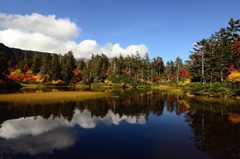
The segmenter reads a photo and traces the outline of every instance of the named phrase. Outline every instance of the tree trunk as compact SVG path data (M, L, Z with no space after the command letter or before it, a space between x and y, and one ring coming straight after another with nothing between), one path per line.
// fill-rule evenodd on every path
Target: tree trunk
M160 77L160 70L161 68L159 64L159 74L158 74Z
M129 76L131 72L130 69L130 63L129 65Z
M221 82L223 82L223 70L221 70Z
M114 61L114 74L116 74L115 71L116 67L116 63Z
M151 84L153 84L153 69L151 72Z
M210 82L210 86L212 86L212 74L214 73L211 72Z
M148 82L149 80L149 63L148 65Z
M204 52L202 50L202 81L204 85L206 81L205 82L204 69Z
M179 81L179 63L178 61L178 66L177 79L177 84Z

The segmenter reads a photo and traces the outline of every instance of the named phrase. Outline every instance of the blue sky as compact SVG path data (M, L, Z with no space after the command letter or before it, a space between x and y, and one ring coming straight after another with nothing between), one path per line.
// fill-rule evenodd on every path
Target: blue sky
M204 38L209 38L212 33L228 26L229 18L240 19L239 8L240 4L240 0L220 0L216 1L210 0L195 1L191 0L132 0L62 0L7 0L5 1L0 1L0 31L0 36L0 42L12 47L19 47L25 49L33 49L41 51L62 53L67 52L63 49L73 50L77 57L89 57L91 53L104 53L109 56L117 55L122 51L124 55L131 54L135 54L135 52L140 50L141 55L148 51L150 58L161 56L165 63L169 60L175 60L177 56L185 60L187 60L194 43ZM43 29L48 30L48 28L41 27L37 31L35 26L47 20L52 20L46 17L51 15L55 15L50 27L59 32L59 36L50 31L46 33ZM33 17L36 18L40 17L38 21L27 25L33 28L14 23L18 18L24 23ZM60 19L65 19L66 27L54 29L56 22L61 26ZM50 42L46 43L47 39L52 39L57 40L51 45L55 47L51 49ZM74 30L74 32L67 32L66 30ZM12 19L10 15L16 16ZM71 35L76 33L77 36Z

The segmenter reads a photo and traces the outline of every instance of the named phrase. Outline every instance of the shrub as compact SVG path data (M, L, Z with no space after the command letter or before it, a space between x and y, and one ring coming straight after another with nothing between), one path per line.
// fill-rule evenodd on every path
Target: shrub
M147 83L146 81L142 81L138 83L139 86L143 86L148 84Z
M193 87L190 87L189 90L189 94L192 95L196 95L197 91L198 90Z
M221 90L221 83L219 82L214 82L211 87L210 90L211 93L220 92Z
M20 69L17 69L10 74L13 74L20 75L22 72Z
M129 79L127 75L120 75L119 77L118 75L119 81L119 83L128 83L129 81Z
M210 89L211 87L209 83L204 83L206 84L201 84L203 85L203 89L206 91Z
M239 96L240 96L240 89L234 89L232 92L234 95Z
M82 84L89 85L91 83L88 81L83 81Z
M229 87L229 81L226 79L224 79L222 83L222 86L225 87Z
M132 87L133 86L137 86L138 84L138 83L134 77L130 79Z
M192 82L190 85L190 87L194 88L196 91L200 91L204 89L204 87L202 83L198 82Z
M129 79L127 75L121 75L117 76L115 75L111 75L113 76L109 76L108 79L113 83L128 83L129 81Z
M119 80L116 75L112 75L108 77L108 81L109 80L113 83L119 83Z

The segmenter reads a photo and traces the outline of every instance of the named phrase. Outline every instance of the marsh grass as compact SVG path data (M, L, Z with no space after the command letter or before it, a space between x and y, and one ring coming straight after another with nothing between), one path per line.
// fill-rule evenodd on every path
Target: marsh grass
M211 103L220 104L225 106L234 105L240 105L240 100L239 100L235 98L227 98L211 97L201 96L197 96L194 98L198 101L206 102L207 103Z
M151 88L156 89L158 89L163 90L167 92L172 93L176 95L184 95L184 92L180 89L175 87L165 86L156 86Z
M0 95L0 102L12 102L29 104L40 103L42 104L47 103L65 102L68 101L77 101L86 99L97 98L105 97L109 95L109 93L103 92L89 92L85 91L83 92L73 91L75 92L68 91L65 91L61 92L51 92L33 93L27 93L9 94L4 94Z
M22 89L37 88L50 88L57 87L55 88L69 87L73 87L70 85L59 85L49 84L51 85L47 84L49 85L43 84L30 84L20 83L20 84L22 87Z

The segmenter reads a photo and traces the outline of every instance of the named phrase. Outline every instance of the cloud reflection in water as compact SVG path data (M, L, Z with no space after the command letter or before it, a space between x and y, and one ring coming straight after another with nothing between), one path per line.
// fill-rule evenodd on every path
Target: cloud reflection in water
M102 122L107 125L119 125L120 122L124 120L129 123L134 124L136 123L141 124L145 124L146 121L143 115L139 117L128 117L124 115L120 118L119 114L114 114L110 109L106 116L102 118L95 116L91 117L91 111L85 110L81 113L77 108L71 122L68 121L62 117L53 119L50 118L46 120L40 116L37 116L37 119L33 117L22 118L10 120L5 121L2 125L0 132L0 137L7 139L1 142L0 143L0 152L9 153L17 153L21 152L24 153L28 153L34 155L45 152L46 153L52 153L54 149L58 150L67 148L75 143L77 139L77 132L72 129L67 129L77 125L87 129L96 127L97 123Z

